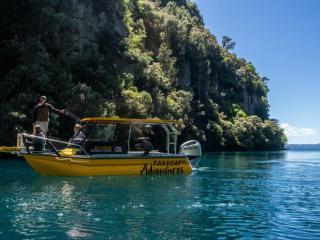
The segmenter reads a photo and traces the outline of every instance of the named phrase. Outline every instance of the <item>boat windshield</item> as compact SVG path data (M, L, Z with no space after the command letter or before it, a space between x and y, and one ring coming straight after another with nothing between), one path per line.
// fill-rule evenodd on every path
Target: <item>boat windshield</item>
M100 125L94 124L87 124L84 129L86 136L87 140L96 140L111 141L113 137L114 127L115 129L115 124L98 124Z
M87 140L92 141L98 140L102 141L106 141L110 142L115 141L127 142L129 129L129 125L109 124L86 124L84 127L84 131Z

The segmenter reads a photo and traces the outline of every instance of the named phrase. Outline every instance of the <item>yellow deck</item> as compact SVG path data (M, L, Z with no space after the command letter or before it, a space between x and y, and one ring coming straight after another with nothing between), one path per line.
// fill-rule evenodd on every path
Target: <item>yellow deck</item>
M22 148L17 147L13 146L15 147L1 146L0 149L0 153L10 153L16 151L18 151Z
M17 152L18 152L22 149L18 147L13 147L1 146L0 149L0 158L17 158Z

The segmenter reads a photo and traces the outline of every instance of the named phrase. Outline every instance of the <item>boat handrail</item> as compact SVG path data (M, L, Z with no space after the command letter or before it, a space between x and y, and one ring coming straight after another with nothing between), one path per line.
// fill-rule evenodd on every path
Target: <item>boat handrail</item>
M90 155L88 153L81 145L64 141L53 139L50 138L37 136L29 134L23 133L22 135L24 142L24 144L26 147L28 154L30 154L30 150L28 145L26 142L26 138L34 138L41 139L48 142L52 148L55 153L59 156L60 156L60 154L58 150L52 143L53 142L67 145L68 146L72 146L80 148L83 153L88 156Z

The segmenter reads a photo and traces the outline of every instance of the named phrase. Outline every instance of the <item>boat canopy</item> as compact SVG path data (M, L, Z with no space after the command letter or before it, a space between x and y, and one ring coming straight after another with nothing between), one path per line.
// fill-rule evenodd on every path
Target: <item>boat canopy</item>
M133 129L132 126L135 125L143 125L147 124L154 125L158 125L162 127L165 131L166 135L166 149L168 154L172 149L176 154L177 144L177 136L178 132L176 130L173 125L180 123L177 121L166 120L154 119L140 119L122 118L118 118L114 117L110 118L102 117L94 117L92 118L85 118L81 119L81 124L86 125L97 124L106 125L110 124L119 125L128 125L129 127L128 136L127 141L128 151L130 151L130 145L131 137ZM113 131L112 135L115 132Z
M92 118L85 118L81 119L81 123L84 124L92 123L111 124L177 124L180 122L176 121L169 120L151 119L141 119L121 118L113 118L99 117L96 117Z

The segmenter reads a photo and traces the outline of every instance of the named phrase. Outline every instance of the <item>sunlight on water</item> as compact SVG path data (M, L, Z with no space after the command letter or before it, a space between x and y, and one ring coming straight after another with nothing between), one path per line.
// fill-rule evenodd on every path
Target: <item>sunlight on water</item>
M22 160L0 160L0 215L0 239L202 239L235 238L250 239L254 238L275 239L320 239L320 151L289 151L283 152L236 153L216 153L206 155L197 169L188 176L116 177L43 177L36 175Z

